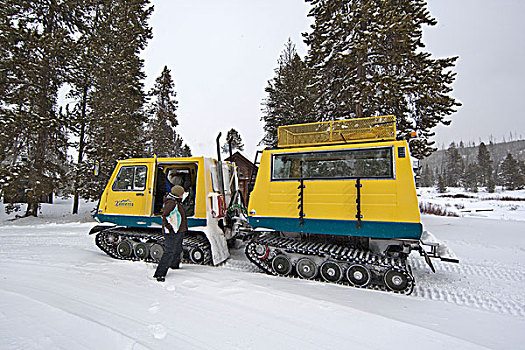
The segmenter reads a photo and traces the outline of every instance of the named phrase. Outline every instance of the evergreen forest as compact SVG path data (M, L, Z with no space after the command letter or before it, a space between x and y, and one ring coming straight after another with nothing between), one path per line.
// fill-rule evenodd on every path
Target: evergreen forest
M97 200L118 159L157 155L183 156L191 154L191 150L176 132L178 103L173 78L169 69L165 66L150 92L144 89L144 61L139 55L152 37L152 29L148 22L154 8L148 0L52 0L40 1L0 0L0 188L8 211L20 209L20 202L28 202L25 215L37 216L40 203L50 201L53 194L74 196L73 213L78 213L79 198ZM65 90L67 103L60 104L59 94ZM95 165L99 170L99 176L94 176Z
M78 213L79 198L97 200L118 159L149 156L190 156L192 151L177 132L179 103L174 79L168 65L161 71L150 91L145 90L144 60L139 56L153 36L149 21L154 9L149 0L46 0L42 1L0 0L0 188L8 211L20 209L20 202L27 202L25 215L38 215L40 203L48 201L53 194L74 196L73 213ZM435 126L450 124L450 118L461 104L451 96L457 57L434 58L426 51L422 38L422 27L436 25L437 21L429 13L426 0L385 1L381 0L305 0L310 6L311 29L302 35L309 51L301 58L292 41L286 42L273 76L265 87L266 97L262 102L263 146L276 147L277 127L283 125L384 115L396 115L397 138L407 138L415 130L420 137L411 141L411 154L420 160L430 156L436 149L433 139ZM442 176L447 186L460 184L470 187L501 181L503 177L488 171L482 154L476 164L486 170L482 172L469 163L448 168L447 172L432 173L432 177ZM228 147L222 151L244 150L238 131L231 129L227 136ZM496 171L523 166L514 159L510 159ZM66 103L61 102L60 94L66 91ZM92 175L95 167L99 169L99 176Z
M463 187L466 191L478 192L480 187L486 188L488 192L493 193L497 185L509 190L525 189L525 160L523 156L525 149L525 140L517 141L497 143L490 142L486 144L481 141L478 146L472 145L466 147L462 141L458 144L452 142L447 149L438 151L422 161L418 173L418 184L423 187L437 187L440 192L445 192L448 187Z

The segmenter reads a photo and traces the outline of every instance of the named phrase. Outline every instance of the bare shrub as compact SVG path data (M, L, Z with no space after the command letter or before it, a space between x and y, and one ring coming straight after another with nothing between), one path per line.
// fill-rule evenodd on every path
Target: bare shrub
M447 208L437 204L422 202L419 203L420 212L423 214L428 214L440 216L459 217L457 213L450 211Z

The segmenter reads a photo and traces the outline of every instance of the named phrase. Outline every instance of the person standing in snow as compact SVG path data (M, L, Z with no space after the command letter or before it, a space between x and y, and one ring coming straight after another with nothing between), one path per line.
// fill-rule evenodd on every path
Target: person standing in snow
M165 234L165 250L161 258L153 277L157 279L160 283L165 281L165 277L169 268L180 269L180 264L182 249L182 242L186 231L188 230L187 225L186 213L182 205L182 198L185 191L183 187L177 185L172 187L171 192L166 195L164 199L164 206L162 215L163 227L163 231Z

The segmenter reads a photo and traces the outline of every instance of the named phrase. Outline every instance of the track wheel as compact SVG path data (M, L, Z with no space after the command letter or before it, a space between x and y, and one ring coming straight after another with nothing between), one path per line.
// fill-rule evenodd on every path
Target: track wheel
M300 258L296 264L296 270L299 276L304 279L310 279L314 278L317 274L317 266L315 262L308 258Z
M122 241L117 245L117 251L120 256L124 258L129 258L133 256L133 242L127 239L126 239Z
M406 289L409 283L409 280L407 275L403 273L396 269L392 268L385 273L384 277L384 281L387 288L393 291L402 291Z
M144 259L148 257L149 255L149 245L141 242L136 244L135 243L134 250L135 256L140 259Z
M336 263L334 262L327 261L322 264L320 269L320 273L323 279L328 282L332 282L334 283L339 281L343 275L341 267Z
M155 243L150 246L149 251L150 257L157 262L160 261L161 258L164 252L164 250L163 246L157 243Z
M287 275L291 272L292 268L292 266L291 262L287 256L282 254L278 254L272 261L272 267L275 272L279 275L283 276Z
M108 233L104 235L104 240L107 245L114 245L118 243L119 238L118 234L112 233ZM104 234L103 232L102 234Z
M358 264L353 264L355 265L350 266L346 272L346 276L349 282L353 285L359 287L363 287L367 285L370 281L370 273L368 269L362 265Z
M203 250L199 247L192 247L189 252L189 257L190 261L196 264L201 264L205 261L204 260L205 255Z
M268 246L260 244L256 244L254 249L256 257L263 260L267 258L269 254L269 250Z

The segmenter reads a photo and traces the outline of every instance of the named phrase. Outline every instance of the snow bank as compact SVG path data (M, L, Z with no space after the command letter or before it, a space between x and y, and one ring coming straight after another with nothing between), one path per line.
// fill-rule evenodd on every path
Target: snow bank
M55 197L53 204L42 203L37 218L33 217L21 217L25 214L26 204L21 204L19 211L8 214L5 211L5 205L0 200L0 223L5 225L14 224L24 224L28 225L33 224L56 223L79 222L93 222L92 215L97 204L97 202L82 200L80 200L79 207L79 213L75 215L72 215L73 202L71 198L61 198Z

